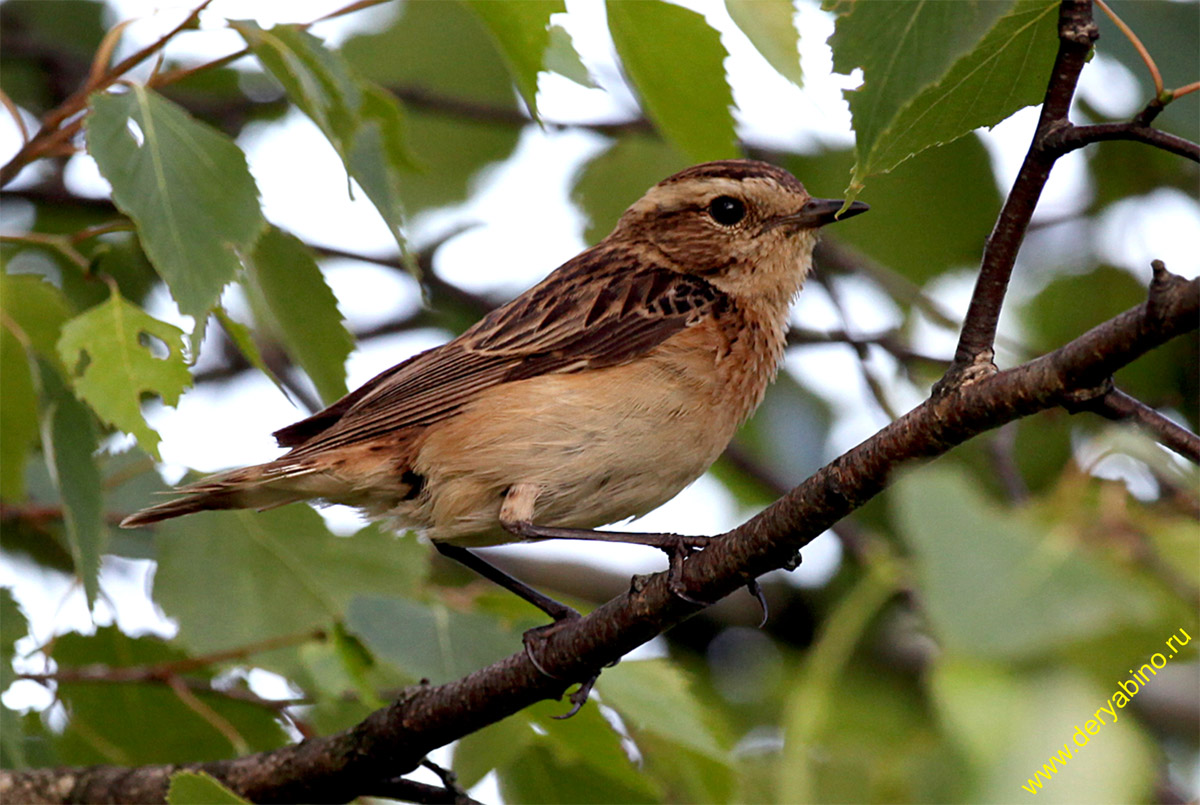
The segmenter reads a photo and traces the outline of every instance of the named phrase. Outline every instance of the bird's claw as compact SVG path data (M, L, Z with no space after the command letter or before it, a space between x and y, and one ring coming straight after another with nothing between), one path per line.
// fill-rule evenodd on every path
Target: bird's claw
M569 700L572 704L572 708L566 713L561 715L553 716L554 719L561 720L568 719L576 715L589 698L590 693L599 677L599 670L579 685L579 687L569 696Z
M534 666L542 675L552 679L561 679L560 677L546 670L539 660L533 647L534 642L542 642L569 623L581 618L580 614L572 609L551 623L532 628L523 633L522 641L526 656Z
M756 579L751 579L746 586L749 593L756 598L761 610L762 616L758 628L762 629L767 623L769 612L767 602L761 586Z
M707 607L712 603L699 600L688 594L683 583L683 568L684 562L690 555L703 549L708 541L708 537L703 537L676 535L668 535L674 538L672 544L662 547L670 558L668 574L668 589L676 597L690 604L700 607Z

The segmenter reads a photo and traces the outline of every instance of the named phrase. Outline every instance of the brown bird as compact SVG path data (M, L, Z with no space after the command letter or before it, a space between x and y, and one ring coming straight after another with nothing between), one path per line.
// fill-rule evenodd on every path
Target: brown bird
M700 540L673 535L597 532L594 527L650 512L698 477L722 454L737 428L757 407L782 358L790 303L806 280L819 228L834 221L843 201L812 198L789 172L761 161L731 160L695 165L658 183L624 213L612 233L455 339L394 366L325 409L274 434L288 454L264 464L224 472L178 490L184 496L126 517L121 525L132 528L201 510L272 507L311 498L352 505L401 529L420 529L443 552L518 593L558 620L578 614L501 572L465 548L548 538L596 539L653 545L672 555L672 589L686 597L675 572ZM854 201L843 218L869 209Z

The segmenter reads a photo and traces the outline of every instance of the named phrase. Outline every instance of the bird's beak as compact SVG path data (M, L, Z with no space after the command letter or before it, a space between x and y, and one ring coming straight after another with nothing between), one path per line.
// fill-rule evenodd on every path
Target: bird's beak
M784 225L794 229L817 228L866 212L870 206L860 201L853 201L839 217L837 214L844 204L844 200L811 198L797 212L782 216L771 221L769 227Z

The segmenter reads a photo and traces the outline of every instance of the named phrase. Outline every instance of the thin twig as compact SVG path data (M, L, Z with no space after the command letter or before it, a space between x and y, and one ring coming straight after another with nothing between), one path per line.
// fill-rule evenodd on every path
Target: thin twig
M1096 142L1118 140L1134 141L1153 146L1200 163L1200 145L1178 136L1130 121L1068 127L1054 133L1045 143L1059 155L1065 154Z
M40 130L0 170L0 186L5 185L20 172L23 167L38 158L55 150L77 132L82 123L82 118L60 129L64 121L84 110L91 94L109 86L134 67L161 49L178 33L191 25L212 0L203 1L178 25L154 42L139 50L99 76L91 75L84 85L53 110L45 115Z
M1086 408L1111 420L1132 420L1147 431L1160 443L1195 463L1200 465L1200 437L1128 394L1114 387L1104 395L1098 398Z
M1116 25L1131 43L1149 70L1154 84L1156 96L1162 96L1164 87L1160 71L1151 55L1130 27L1102 0L1095 0L1096 3Z
M2 104L11 116L21 136L23 145L29 142L30 136L27 127L18 107L4 91L0 88L0 104Z

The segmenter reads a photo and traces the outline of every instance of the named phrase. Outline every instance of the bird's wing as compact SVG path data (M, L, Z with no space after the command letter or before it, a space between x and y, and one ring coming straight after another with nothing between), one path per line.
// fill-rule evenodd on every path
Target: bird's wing
M730 307L728 296L703 279L643 264L627 256L592 249L567 263L538 286L490 314L455 340L416 356L388 370L328 408L275 434L281 446L293 447L298 454L330 449L369 440L387 433L430 424L453 415L485 389L496 385L553 373L567 373L622 364L644 354L674 334Z

